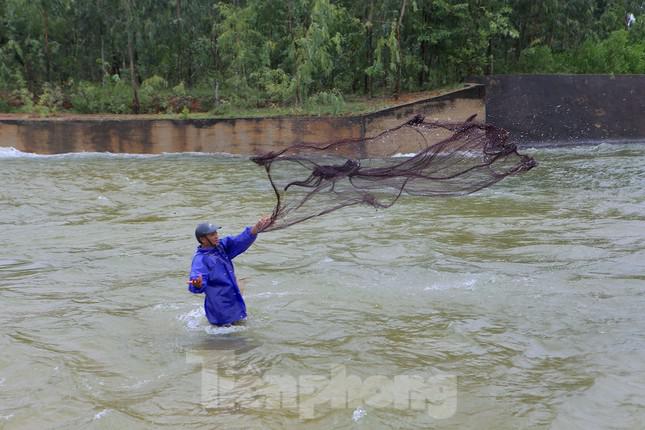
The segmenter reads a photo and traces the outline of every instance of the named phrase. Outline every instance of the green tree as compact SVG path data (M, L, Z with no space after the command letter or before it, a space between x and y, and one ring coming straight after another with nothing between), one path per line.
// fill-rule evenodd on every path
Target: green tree
M4 98L3 110L12 96L27 109L42 101L58 110L60 93L89 109L158 111L175 102L170 98L182 98L180 109L190 100L207 93L211 100L218 97L241 106L263 106L293 103L304 105L310 97L324 104L333 99L336 105L348 94L392 94L456 83L471 75L501 72L641 73L645 36L645 10L639 0L364 0L180 0L1 0L0 5L0 96ZM148 79L168 84L159 89L139 89L139 84ZM627 12L636 14L636 24L627 30L624 19ZM128 88L133 102L123 104Z
M348 57L343 55L346 48L346 40L342 35L338 24L345 18L344 10L335 5L331 4L329 0L314 0L310 18L310 23L305 33L296 40L296 70L295 70L297 101L302 104L312 92L333 87L333 76L335 69L340 68L337 60ZM354 20L353 24L358 24Z
M224 75L228 87L238 99L253 99L253 89L250 85L249 81L252 74L269 67L269 42L256 28L257 17L255 8L251 6L237 7L220 3L218 9L223 18L218 27L217 45L222 62L222 68L227 71Z

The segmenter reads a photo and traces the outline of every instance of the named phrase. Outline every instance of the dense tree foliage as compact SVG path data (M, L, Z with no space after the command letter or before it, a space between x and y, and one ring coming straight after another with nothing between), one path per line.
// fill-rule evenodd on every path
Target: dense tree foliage
M469 76L491 73L645 73L645 7L641 1L613 0L227 0L0 0L0 110L34 110L46 113L66 108L81 112L181 112L218 109L227 105L260 107L340 102L349 95L396 95L404 91L422 90L459 82ZM631 11L637 20L629 29L624 18Z

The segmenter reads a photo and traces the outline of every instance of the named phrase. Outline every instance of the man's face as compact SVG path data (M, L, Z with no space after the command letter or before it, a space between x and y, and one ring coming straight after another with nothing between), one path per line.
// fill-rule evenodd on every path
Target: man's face
M217 245L219 241L218 236L218 232L216 231L214 232L206 235L202 237L201 241L202 245L207 247L211 246L215 246Z

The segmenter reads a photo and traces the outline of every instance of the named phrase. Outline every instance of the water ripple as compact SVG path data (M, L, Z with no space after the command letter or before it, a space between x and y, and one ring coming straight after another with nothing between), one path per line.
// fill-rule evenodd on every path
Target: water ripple
M388 211L353 207L281 231L264 234L248 252L236 258L236 274L247 279L245 294L250 317L244 325L216 329L205 320L202 297L186 292L185 278L195 245L194 224L207 218L224 226L222 234L234 234L273 208L274 198L262 170L243 158L185 155L138 156L93 154L41 157L0 149L0 209L2 214L0 273L0 424L17 428L156 428L160 427L231 428L435 428L638 428L645 400L642 380L645 345L645 318L642 311L645 262L645 145L597 145L589 147L531 149L542 164L533 171L467 197L444 199L403 198ZM315 419L303 420L296 406L268 407L272 387L264 377L270 375L297 383L284 389L285 400L298 393L300 378L327 381L338 368L362 383L372 376L393 379L398 376L446 374L458 378L457 412L441 421L417 410L373 406L363 399L339 409L324 403L315 407ZM240 382L221 398L238 402L221 409L208 402L208 378L214 375L236 377Z

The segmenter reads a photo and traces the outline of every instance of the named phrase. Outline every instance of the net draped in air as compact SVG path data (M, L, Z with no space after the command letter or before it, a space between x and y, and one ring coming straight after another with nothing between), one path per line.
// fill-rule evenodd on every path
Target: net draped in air
M461 123L426 121L420 115L411 120L368 138L342 140L327 144L299 143L278 152L273 152L250 158L257 164L264 167L277 199L271 218L271 223L264 231L278 230L348 206L367 205L376 208L389 208L403 195L424 196L457 196L469 194L487 187L508 176L528 171L537 164L532 157L518 153L515 145L508 141L508 132L492 125L472 121L473 117Z

